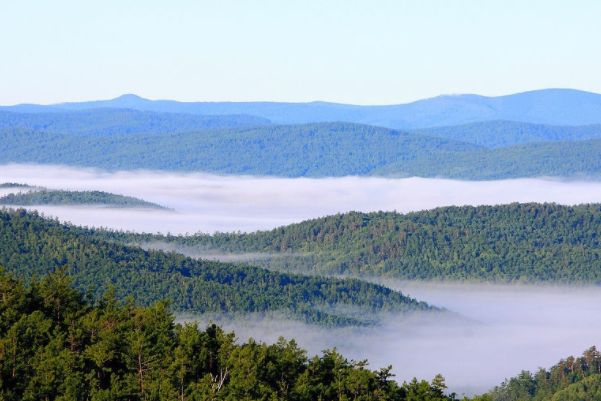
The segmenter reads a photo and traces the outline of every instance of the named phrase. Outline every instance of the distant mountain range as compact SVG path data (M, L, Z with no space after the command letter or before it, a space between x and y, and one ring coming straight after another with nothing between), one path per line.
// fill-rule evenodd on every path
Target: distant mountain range
M152 101L133 95L125 95L113 100L61 104L49 106L27 105L0 107L0 163L39 163L101 168L114 171L138 169L293 177L363 176L371 175L401 177L411 176L482 180L532 177L549 177L601 179L601 95L568 89L550 89L492 98L473 95L441 96L404 105L386 106L358 106L319 102L305 103L187 103L172 101Z
M47 106L27 104L0 107L0 111L27 113L59 113L104 108L128 109L151 112L184 113L208 116L239 115L254 116L269 120L275 124L297 124L338 121L366 124L398 129L413 129L457 125L483 121L504 120L553 125L580 125L601 124L601 94L568 89L545 89L498 97L490 97L475 95L444 95L407 104L380 106L362 106L320 102L298 103L262 102L181 102L169 100L148 100L135 95L124 95L115 99L74 103L64 103Z

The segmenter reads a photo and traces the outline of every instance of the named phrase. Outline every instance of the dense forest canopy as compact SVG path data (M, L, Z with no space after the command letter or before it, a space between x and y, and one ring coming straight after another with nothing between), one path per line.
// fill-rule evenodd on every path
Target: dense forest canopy
M124 208L147 208L168 210L168 208L133 197L115 194L102 191L81 191L51 190L43 188L24 192L11 193L4 196L0 197L0 205L14 205L19 206L42 205L99 205Z
M354 212L324 217L267 231L246 234L224 233L183 236L144 234L103 231L95 233L108 239L129 243L166 243L180 245L182 252L199 253L209 257L213 254L234 254L244 261L244 254L253 254L253 263L277 270L308 272L319 274L373 277L389 277L412 280L448 280L498 282L575 283L601 284L601 204L566 206L556 204L514 203L510 205L446 207L406 214L390 212L364 213ZM260 258L256 256L261 253L270 257Z
M300 125L276 125L181 132L102 135L91 135L52 133L22 128L0 128L0 140L4 145L0 151L0 163L22 163L61 164L80 167L95 167L111 171L144 169L172 171L291 177L313 177L374 176L407 177L411 176L479 180L545 176L600 179L601 163L601 138L570 142L565 139L547 142L517 143L510 146L487 148L489 139L483 140L484 145L419 133L398 131L378 127L346 123L321 123Z
M438 375L430 382L414 379L401 385L395 382L390 366L373 371L369 370L367 361L350 361L335 350L323 350L322 355L310 357L294 340L279 339L274 345L252 340L242 342L212 323L202 330L197 323L175 324L167 302L159 301L145 308L135 305L130 297L125 304L118 301L113 290L109 288L103 295L84 294L71 288L71 279L63 268L26 285L0 267L0 398L4 400L59 400L66 399L89 400L265 400L384 400L437 401L456 400L455 394L445 395L444 377ZM548 370L541 368L534 374L524 371L483 395L473 397L472 401L547 400L563 401L598 400L601 395L601 355L593 345L577 358L571 356L561 360Z
M70 287L71 281L63 269L32 282L27 286L0 267L0 399L10 401L33 400L322 400L408 400L441 401L454 399L454 395L444 395L444 379L438 375L431 382L414 380L400 385L395 382L390 367L370 371L366 361L350 361L334 349L323 351L322 355L311 357L293 341L280 340L270 345L250 339L243 343L236 342L235 333L227 333L213 323L201 330L196 323L175 324L166 302L159 301L145 308L138 307L130 299L124 306L118 302L113 291L109 290L95 299L90 299Z
M287 317L310 323L334 326L360 326L376 324L385 316L422 311L443 312L382 286L355 279L340 279L308 276L275 272L247 265L236 265L205 260L197 260L178 254L159 251L150 251L105 240L94 235L95 230L63 224L23 210L3 209L0 213L0 265L28 280L35 276L41 277L64 265L74 284L80 290L102 293L110 285L114 286L117 298L121 300L131 296L140 304L146 306L163 299L170 299L173 310L191 313L226 314L235 318L250 314L268 314Z
M376 170L397 162L407 163L411 166L429 155L436 156L442 153L455 153L480 149L477 145L451 140L363 125L344 123L325 123L291 126L269 126L157 134L98 136L89 136L58 134L16 128L12 129L0 129L0 138L6 145L0 152L0 163L16 162L21 163L62 164L73 166L97 167L113 171L118 170L147 169L173 171L189 171L231 174L267 175L289 177L313 177L359 175L368 175Z
M549 369L540 368L534 374L528 371L523 371L517 376L505 381L501 385L496 387L488 393L492 401L508 401L512 400L533 401L551 400L556 401L592 401L601 399L601 355L595 346L583 351L582 356L578 357L570 356L561 360Z
M561 141L577 141L601 138L601 125L566 126L562 125L535 124L512 121L486 121L454 126L429 128L411 131L429 135L468 142L487 147L505 147L523 143Z
M79 135L115 135L149 133L166 133L199 130L204 129L249 126L270 124L269 120L259 117L244 115L232 115L216 116L206 115L202 116L178 113L168 113L141 111L126 109L109 109L105 108L81 111L67 111L56 113L21 113L0 111L0 128L21 128L56 133Z

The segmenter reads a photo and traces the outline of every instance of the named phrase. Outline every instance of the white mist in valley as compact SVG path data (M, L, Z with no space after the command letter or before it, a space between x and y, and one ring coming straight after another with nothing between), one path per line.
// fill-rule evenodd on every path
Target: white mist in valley
M183 174L145 171L114 172L53 166L21 165L0 165L0 182L14 182L67 190L98 190L136 197L174 209L174 212L154 210L50 206L35 206L38 210L61 220L83 225L137 231L180 234L202 232L256 231L269 229L304 220L347 211L390 211L407 212L428 209L440 206L459 205L504 204L514 202L551 202L570 204L601 202L601 182L567 181L544 179L523 179L481 182L415 178L397 179L353 177L313 179L305 178L290 179L284 178L237 176L219 176L196 173Z
M398 381L410 381L413 377L430 380L438 373L444 376L450 391L467 395L480 394L525 370L536 372L539 367L549 368L561 359L571 355L577 356L593 345L601 346L601 321L598 307L601 303L601 290L597 287L570 287L408 283L388 281L386 284L418 299L455 311L474 322L439 317L417 316L406 319L391 317L380 327L357 329L326 329L313 327L294 322L271 319L253 320L245 319L245 324L217 321L227 329L235 331L240 341L245 341L250 337L272 343L281 335L288 339L294 338L301 347L309 350L310 355L320 354L322 350L336 348L346 357L357 361L367 359L372 370L391 365ZM209 322L205 319L199 319L204 324Z
M112 173L89 169L26 165L0 165L0 182L14 182L67 190L98 190L136 197L174 209L174 211L54 206L32 207L44 213L76 224L144 232L181 233L265 230L303 220L353 210L367 212L380 210L406 212L451 205L504 204L514 202L551 202L573 204L601 202L601 182L525 179L483 182L470 182L417 178L399 179L350 177L318 179L223 176L140 171ZM242 341L250 336L269 342L277 340L278 335L297 339L298 344L314 354L323 349L337 347L346 356L356 360L369 359L372 369L392 364L399 380L408 380L415 377L431 380L437 372L446 377L451 390L459 393L484 391L525 369L534 370L539 366L549 367L563 357L579 354L592 345L601 346L601 321L600 317L601 293L600 288L449 285L428 285L387 281L385 284L421 300L445 307L479 323L452 323L447 320L399 320L390 318L382 327L365 329L325 330L290 322L266 319L240 326L232 324ZM4 188L1 194L14 190Z

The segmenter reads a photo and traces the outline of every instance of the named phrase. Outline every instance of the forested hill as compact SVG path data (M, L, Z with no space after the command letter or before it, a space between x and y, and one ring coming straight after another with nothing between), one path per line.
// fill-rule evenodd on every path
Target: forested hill
M86 110L100 108L124 108L145 111L200 114L205 115L244 114L265 118L277 124L291 124L340 121L375 125L397 129L409 129L456 125L480 121L506 120L555 125L578 125L601 124L601 95L594 93L568 89L546 89L496 97L490 97L474 95L456 95L440 96L405 104L381 106L361 106L321 102L298 103L258 102L181 102L166 100L153 101L133 95L125 95L115 99L75 103L63 103L50 106L28 105L20 105L0 108L0 110L15 112L63 112L67 110Z
M122 208L145 208L170 210L163 206L133 197L121 195L100 191L76 191L37 189L26 192L11 193L4 196L0 197L0 205L30 206L31 205L98 205Z
M576 141L601 138L601 125L568 126L564 126L524 123L512 121L487 121L461 125L414 130L414 132L445 138L468 142L487 147L506 147L518 144L535 142Z
M64 265L76 288L98 294L106 292L110 285L114 286L118 299L122 300L131 295L142 306L167 298L171 300L174 310L195 313L229 314L237 317L252 313L282 315L307 322L328 325L359 325L376 324L384 314L436 310L385 287L354 279L334 279L273 272L260 268L193 259L176 254L125 246L95 238L88 229L59 223L22 210L0 210L0 265L28 280L35 275L41 277Z
M601 355L595 346L583 352L582 356L576 358L572 356L562 359L555 365L549 369L541 368L536 372L523 371L517 376L505 381L487 394L491 401L519 400L526 401L543 401L547 400L560 401L592 401L601 399Z
M444 378L438 374L431 383L415 380L400 385L393 381L392 366L374 371L368 370L367 361L350 361L335 350L324 350L320 356L311 357L293 340L287 341L282 338L270 345L250 339L243 343L238 342L234 333L226 333L214 324L199 329L198 324L176 324L164 301L143 309L131 302L121 306L109 291L96 301L86 300L85 295L69 287L70 279L61 270L27 286L0 268L0 398L5 401L40 400L190 400L283 400L304 401L315 400L332 401L336 400L451 401L456 398L444 394Z
M265 125L270 124L269 120L257 116L239 115L203 116L188 114L141 111L128 109L92 109L83 111L66 111L58 113L24 113L0 111L0 128L18 128L56 133L79 135L110 135L152 133L164 133L201 130L202 129Z
M0 129L0 140L3 144L0 154L0 163L34 163L103 168L110 171L144 169L232 174L264 175L286 177L336 177L354 175L437 177L480 180L547 176L579 178L601 178L601 139L571 142L556 142L521 144L509 147L488 149L465 142L369 126L341 123L325 123L293 126L271 126L164 134L151 134L100 136L65 135L15 129Z
M0 140L3 144L0 154L0 163L34 163L97 167L109 170L130 169L147 169L177 171L198 171L225 174L247 174L292 177L306 176L311 177L358 175L365 175L396 162L411 165L428 156L435 158L442 155L481 149L477 145L451 140L363 125L343 123L325 123L319 124L284 126L269 126L176 133L103 136L87 136L56 134L18 129L0 129Z
M0 183L0 189L8 189L6 188L13 189L27 189L36 188L33 186L31 186L27 184L22 183L6 182L4 183Z
M395 162L373 171L371 175L390 176L409 176L447 178L469 180L493 180L519 178L551 177L587 180L601 180L601 139L593 139L573 142L559 141L554 142L528 143L507 147L452 153L442 152L415 159L408 163L402 162Z
M131 235L111 232L99 233L118 241L142 243L147 242L165 242L182 245L184 251L203 254L208 258L212 254L241 254L252 253L254 262L273 269L309 272L321 274L384 277L413 280L469 280L496 282L577 283L601 284L601 205L560 206L556 204L516 203L511 205L448 207L401 215L393 212L339 214L283 227L269 231L246 234L226 234L181 236ZM261 253L270 256L262 259L257 256Z

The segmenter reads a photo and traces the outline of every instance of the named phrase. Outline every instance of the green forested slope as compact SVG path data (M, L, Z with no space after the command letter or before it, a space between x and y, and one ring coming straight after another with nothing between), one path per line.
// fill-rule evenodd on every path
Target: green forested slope
M533 401L595 401L601 399L601 355L594 346L584 352L581 357L575 358L571 356L561 360L548 370L541 368L534 374L528 371L523 371L517 376L503 382L500 386L496 387L488 394L492 401L508 401L512 400Z
M429 135L468 142L487 147L505 147L523 143L536 142L565 141L578 141L599 138L601 137L601 125L570 126L537 124L513 121L485 121L454 126L428 128L411 131Z
M416 380L400 385L392 380L391 367L370 371L366 361L350 361L334 350L324 350L321 356L308 357L306 351L298 347L294 340L288 341L281 338L276 344L269 345L249 339L245 344L237 342L234 333L226 333L214 324L200 331L197 324L176 324L164 301L143 309L130 302L121 306L110 291L95 302L86 301L83 294L70 288L70 278L60 271L31 284L28 288L0 268L0 399L8 401L69 400L298 400L378 400L451 401L454 397L444 395L444 379L438 374L431 383Z
M403 312L432 309L425 305L385 287L354 279L345 280L278 273L259 268L208 261L198 261L178 254L144 250L94 238L87 229L61 224L21 210L2 210L0 216L0 265L27 279L35 275L40 277L62 266L66 266L68 275L72 275L76 288L105 292L109 285L114 285L119 300L131 295L140 304L147 305L165 298L171 299L174 310L195 313L227 313L235 316L250 313L278 313L304 321L329 325L362 325L376 323L383 312Z
M72 111L41 113L24 113L0 111L0 128L15 128L76 135L109 135L161 133L188 131L204 129L264 125L271 124L269 120L257 116L241 115L203 116L179 113L169 113L119 109L101 108L82 111Z
M289 126L269 126L174 133L101 136L68 135L18 129L0 129L0 163L35 163L104 168L111 171L145 169L173 171L192 171L225 174L242 174L290 177L319 177L355 175L440 177L475 180L549 176L562 177L601 178L601 139L581 141L530 143L501 148L485 148L475 144L437 137L348 123L324 123Z
M147 242L163 241L182 245L184 250L209 255L252 253L253 262L275 269L299 271L323 274L388 277L414 280L473 280L497 282L540 282L601 283L601 205L564 206L555 204L516 203L511 205L448 207L402 215L392 212L339 214L278 228L270 231L245 234L227 234L183 236L141 235L108 232L98 233L120 241ZM266 258L260 259L256 253L264 253Z
M168 209L162 206L133 197L109 193L101 191L77 191L55 190L41 189L39 190L13 193L0 197L0 205L15 205L19 206L38 205L100 205L116 207L135 207L161 209Z
M409 163L431 154L451 153L480 148L475 145L381 128L347 123L325 123L290 126L274 126L149 135L89 136L64 135L14 129L0 130L0 141L4 144L0 150L0 163L16 162L21 163L64 164L75 166L99 167L110 170L129 169L148 169L178 171L200 171L214 173L268 175L291 177L307 176L312 177L358 175L366 175L393 162Z
M483 149L452 154L448 153L441 153L437 155L429 155L416 159L410 163L395 162L372 172L373 175L393 175L431 177L439 177L472 180L493 180L513 178L536 177L562 177L586 179L601 179L601 139L570 142L552 142L523 144L502 148Z

